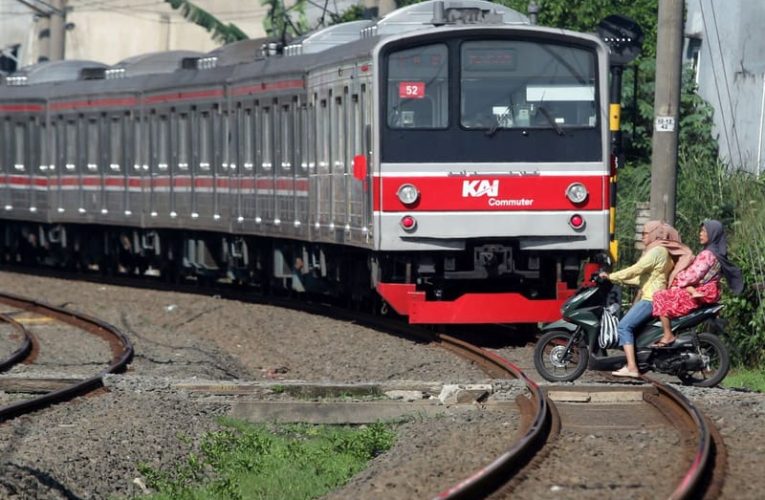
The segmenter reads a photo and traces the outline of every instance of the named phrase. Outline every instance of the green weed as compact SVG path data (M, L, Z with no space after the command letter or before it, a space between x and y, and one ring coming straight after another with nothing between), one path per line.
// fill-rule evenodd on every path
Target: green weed
M339 486L365 467L370 459L388 450L394 442L394 433L381 423L356 428L302 425L289 425L273 427L251 424L230 419L222 419L223 430L206 434L201 441L198 451L189 453L185 461L168 470L153 468L145 464L139 464L139 470L146 480L146 485L157 493L152 498L159 500L226 498L238 500L268 498L313 498L326 493Z

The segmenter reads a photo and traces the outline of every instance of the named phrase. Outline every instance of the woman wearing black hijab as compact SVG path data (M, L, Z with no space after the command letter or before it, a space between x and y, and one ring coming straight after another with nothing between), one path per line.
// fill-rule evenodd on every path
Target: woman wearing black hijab
M741 270L727 259L727 242L722 223L716 220L706 220L701 224L699 239L704 248L689 267L676 275L669 288L654 294L653 315L660 317L663 328L663 337L653 346L664 347L671 346L675 339L670 327L670 318L677 318L688 314L702 305L717 303L720 298L720 278L725 278L732 293L740 294L744 285Z

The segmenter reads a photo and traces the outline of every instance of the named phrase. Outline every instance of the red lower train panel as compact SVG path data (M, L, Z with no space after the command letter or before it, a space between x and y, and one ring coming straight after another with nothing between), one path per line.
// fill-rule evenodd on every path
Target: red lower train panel
M383 298L398 314L409 317L409 324L477 324L500 323L529 323L557 321L561 318L560 310L564 301L576 292L562 283L558 284L557 299L528 299L521 294L513 292L503 293L471 293L465 294L453 301L427 301L424 292L417 292L414 284L381 283L377 285L377 290Z

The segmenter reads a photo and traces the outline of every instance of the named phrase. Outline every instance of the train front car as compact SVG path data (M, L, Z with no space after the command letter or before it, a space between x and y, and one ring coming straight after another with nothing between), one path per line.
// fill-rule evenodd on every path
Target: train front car
M594 36L535 26L506 26L482 11L450 9L446 6L444 20L467 17L478 24L442 27L386 38L376 49L374 63L378 69L376 106L379 134L375 139L375 231L380 270L377 291L399 314L406 315L411 323L519 323L558 320L561 303L575 291L584 265L605 254L609 245L609 152L607 106L608 48Z

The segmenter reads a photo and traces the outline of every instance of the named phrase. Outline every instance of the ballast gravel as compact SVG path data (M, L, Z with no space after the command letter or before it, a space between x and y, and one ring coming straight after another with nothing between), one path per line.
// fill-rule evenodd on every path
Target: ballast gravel
M449 383L482 382L487 376L472 365L434 347L385 334L351 323L267 306L207 296L131 288L0 272L0 289L88 313L120 327L132 340L137 353L128 374L140 382L124 384L0 424L0 498L138 498L147 492L137 464L167 465L181 461L205 432L219 428L215 418L228 413L227 398L205 398L139 381L143 377L173 381L297 381L346 383L415 380ZM410 420L397 428L398 440L391 451L374 459L368 468L329 498L407 498L432 496L501 453L518 428L517 415L475 406L447 407L439 417ZM765 422L765 396L718 389L685 391L718 425L728 446L729 472L722 498L760 498L765 486L765 433L759 432ZM604 481L589 484L578 470L597 470L614 457L576 452L583 443L574 441L561 450L568 458L565 463L575 497L588 492L601 498L617 498ZM91 360L103 358L103 345L67 350L76 354L73 364L54 352L43 367L25 366L10 375L47 376L100 370ZM531 367L531 346L493 339L484 344L521 365L535 380L541 380ZM651 482L662 470L652 463L649 445L633 450L636 474ZM0 341L0 358L16 347L14 339ZM536 491L530 498L560 498L561 491ZM588 375L584 382L603 381L596 375ZM42 331L50 327L40 324L33 328ZM7 328L0 328L0 336L9 334Z

